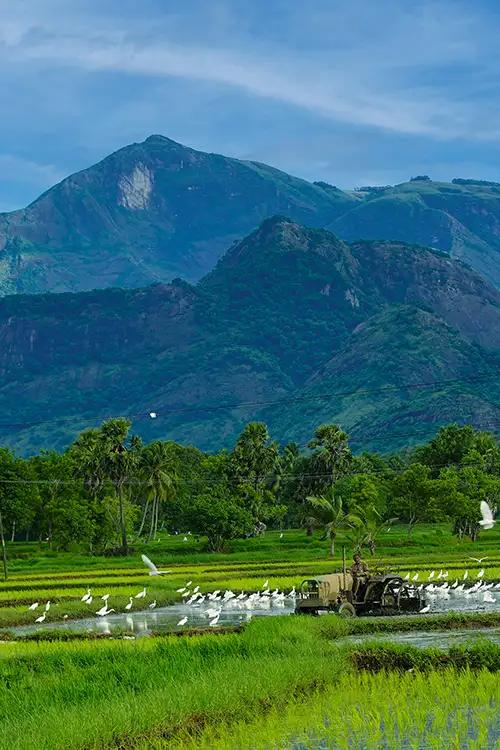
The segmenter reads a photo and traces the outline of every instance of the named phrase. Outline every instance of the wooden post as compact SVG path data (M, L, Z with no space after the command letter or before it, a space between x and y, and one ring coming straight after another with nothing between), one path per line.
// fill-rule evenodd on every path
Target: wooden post
M2 549L2 553L4 574L4 580L7 580L8 577L7 558L6 548L4 534L3 521L1 511L0 512L0 541Z

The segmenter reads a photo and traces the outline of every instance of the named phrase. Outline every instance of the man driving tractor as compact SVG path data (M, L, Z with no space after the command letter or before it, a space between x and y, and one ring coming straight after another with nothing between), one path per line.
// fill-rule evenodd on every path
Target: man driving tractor
M361 584L365 582L366 577L369 573L369 569L367 564L361 558L360 554L356 553L353 558L354 562L350 569L353 579L353 596L356 600L359 588Z

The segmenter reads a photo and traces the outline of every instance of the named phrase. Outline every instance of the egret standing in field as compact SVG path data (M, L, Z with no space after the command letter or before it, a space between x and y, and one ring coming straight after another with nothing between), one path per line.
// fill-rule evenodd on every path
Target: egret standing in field
M33 611L37 609L39 605L39 602L37 601L30 605L28 608L31 611Z
M114 609L108 609L107 607L107 603L105 603L103 607L101 607L97 612L96 610L96 615L103 617L115 611Z
M125 610L129 611L132 609L133 603L133 597L130 597L129 601L125 606Z
M146 594L146 587L144 587L144 589L136 594L135 597L137 599L145 598Z
M46 617L46 612L44 612L44 613L37 618L36 618L35 622L37 623L41 623L45 621Z

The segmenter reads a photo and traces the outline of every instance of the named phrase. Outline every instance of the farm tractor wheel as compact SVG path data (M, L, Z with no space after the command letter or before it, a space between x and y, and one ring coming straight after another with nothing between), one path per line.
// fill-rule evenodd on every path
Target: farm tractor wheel
M338 613L341 617L348 618L356 617L356 611L353 605L349 602L343 602L338 609Z

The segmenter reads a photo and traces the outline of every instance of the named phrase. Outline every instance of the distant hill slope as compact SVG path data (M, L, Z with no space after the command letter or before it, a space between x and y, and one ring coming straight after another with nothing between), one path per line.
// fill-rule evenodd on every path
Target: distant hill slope
M81 293L11 296L0 300L0 438L23 451L66 445L77 431L111 415L132 415L135 429L146 438L168 437L211 449L230 444L245 420L267 418L277 438L305 440L315 425L335 418L354 432L358 446L372 445L384 435L386 449L411 442L408 431L432 433L436 424L464 418L481 425L499 419L500 293L468 267L435 250L389 242L346 243L325 230L308 228L281 217L273 217L226 253L215 269L196 286L180 281L131 290L112 289ZM431 388L427 384L444 380L455 381ZM154 421L147 416L150 410L159 414Z
M496 285L500 287L500 185L471 180L458 180L453 183L444 183L417 179L407 183L363 193L365 199L328 225L330 229L350 242L359 239L390 239L434 247L466 262Z
M345 192L325 183L311 183L266 165L197 151L157 135L117 151L97 164L62 181L24 209L0 215L0 294L78 291L110 287L138 287L180 276L194 282L210 271L231 242L241 239L268 217L281 213L302 224L327 228L348 241L368 239L401 241L434 247L463 260L500 287L500 185L463 180L455 184L418 180L387 188L367 188L357 192Z

